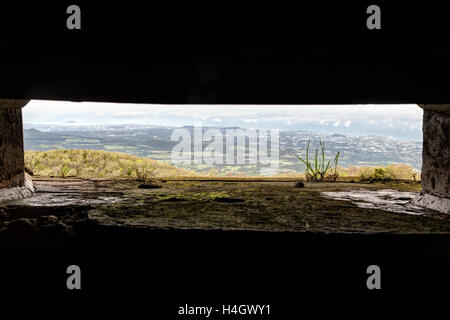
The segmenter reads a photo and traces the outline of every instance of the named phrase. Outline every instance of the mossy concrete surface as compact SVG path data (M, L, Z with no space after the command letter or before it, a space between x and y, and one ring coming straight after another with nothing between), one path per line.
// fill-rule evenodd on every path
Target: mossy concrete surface
M298 232L363 234L382 233L418 233L422 234L435 233L450 233L450 216L429 210L420 215L413 215L376 209L362 208L350 201L333 200L323 196L321 192L346 191L365 189L374 191L386 189L411 192L420 192L420 183L405 181L397 181L369 183L305 183L304 188L295 188L295 180L284 179L279 181L269 179L249 180L166 180L158 182L162 188L154 189L139 189L142 182L131 180L99 180L35 178L36 193L34 197L5 203L0 206L0 229L8 230L15 219L28 219L29 229L36 228L36 223L30 220L50 216L57 217L58 222L52 218L53 224L61 223L59 230L76 233L82 223L107 227L163 229L240 230L267 231L285 231Z

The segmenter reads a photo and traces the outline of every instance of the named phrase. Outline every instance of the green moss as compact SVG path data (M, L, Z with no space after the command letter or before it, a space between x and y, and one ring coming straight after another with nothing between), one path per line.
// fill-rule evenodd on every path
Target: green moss
M167 194L169 195L164 194L156 195L156 199L159 201L213 201L218 198L223 198L230 197L228 193L221 191L214 191L210 192L194 193L188 195L184 194Z
M183 195L179 194L175 194L171 195L158 195L156 198L160 201L187 201L189 198Z
M209 192L206 192L193 194L193 196L199 199L204 200L213 200L217 198L228 197L229 197L228 193L224 191L213 191Z
M419 216L360 208L348 201L332 200L321 196L322 191L348 191L363 188L369 190L391 189L406 191L420 191L419 183L397 181L368 183L306 183L303 189L294 188L295 182L220 182L196 181L195 185L188 181L179 180L174 183L168 181L162 189L141 191L131 182L123 182L121 188L127 193L122 203L108 205L97 209L96 217L106 222L144 225L158 227L191 228L208 228L293 231L364 233L382 232L397 233L450 233L450 216L443 215ZM240 198L246 202L217 202L222 198ZM114 188L119 188L117 182L112 183Z

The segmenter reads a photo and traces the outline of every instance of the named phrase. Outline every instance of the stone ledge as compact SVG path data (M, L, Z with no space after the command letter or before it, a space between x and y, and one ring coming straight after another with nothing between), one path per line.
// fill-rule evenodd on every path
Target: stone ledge
M420 206L428 208L432 210L438 211L442 213L450 214L450 200L449 198L441 197L426 193L421 192L413 201L414 204Z
M35 192L33 184L31 177L27 174L25 174L25 182L23 187L18 187L6 188L0 189L0 202L15 200L22 199L22 198L31 197L34 193Z

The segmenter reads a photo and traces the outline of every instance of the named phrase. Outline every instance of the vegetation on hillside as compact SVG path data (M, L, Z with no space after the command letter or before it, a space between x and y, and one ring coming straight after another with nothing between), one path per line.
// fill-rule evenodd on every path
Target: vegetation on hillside
M361 180L372 180L376 181L389 180L405 179L403 180L420 180L420 172L419 172L410 166L405 164L393 164L383 167L363 167L359 169L359 176Z
M355 178L362 181L378 181L401 180L409 180L420 181L421 177L420 173L421 172L406 164L392 164L385 166L350 166L347 168L341 167L337 167L337 171L339 174L340 178Z
M163 162L122 153L114 152L87 150L53 150L49 151L25 151L25 165L32 170L35 175L42 176L96 178L130 178L145 179L160 177L187 176L193 176L195 173L182 169L177 168L167 163Z
M116 152L86 150L54 150L50 151L25 151L25 164L36 176L59 177L104 178L131 178L143 180L150 180L154 178L185 177L203 177L208 178L221 177L214 169L204 174L178 168L165 162ZM337 160L332 162L333 166L323 162L318 155L317 164L317 173L316 177L332 175L333 180L337 176L342 180L349 180L349 179L374 181L391 180L420 180L420 172L405 164L394 164L376 167L364 166L350 166L346 168L337 166ZM292 172L290 173L280 173L272 178L308 179L304 173ZM243 178L268 178L267 176L251 175L236 172L226 177ZM310 169L315 170L316 164L308 158Z

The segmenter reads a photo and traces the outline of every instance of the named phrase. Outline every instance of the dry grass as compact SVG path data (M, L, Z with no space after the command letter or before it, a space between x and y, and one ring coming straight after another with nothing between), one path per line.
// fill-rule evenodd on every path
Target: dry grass
M341 177L356 177L362 180L371 180L369 179L384 180L388 179L395 180L409 180L420 181L420 172L412 167L406 164L391 164L386 166L364 166L360 167L356 166L351 166L347 168L338 167L338 171Z
M126 177L139 179L153 177L163 177L196 176L193 172L178 168L167 163L122 153L102 151L84 150L53 150L44 152L34 151L29 151L25 152L25 165L31 169L35 175L42 176L66 177L97 178L122 178Z

